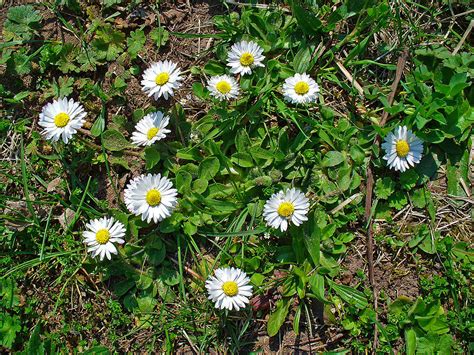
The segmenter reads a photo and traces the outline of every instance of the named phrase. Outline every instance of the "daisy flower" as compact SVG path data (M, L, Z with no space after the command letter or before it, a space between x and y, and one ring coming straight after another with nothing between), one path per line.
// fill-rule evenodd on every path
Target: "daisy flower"
M279 228L282 232L286 231L290 222L298 226L308 219L306 215L309 209L309 201L301 191L294 188L285 191L281 191L272 195L270 199L265 203L263 214L268 226L275 228Z
M91 252L93 257L100 256L100 260L103 260L105 255L110 261L111 257L111 254L117 254L117 250L114 244L115 243L123 244L126 229L123 224L112 217L108 218L104 217L99 219L95 219L86 224L87 230L83 232L84 242L88 247L88 252Z
M148 146L166 137L166 134L172 132L166 128L169 122L169 116L165 116L162 112L158 111L149 114L142 118L136 125L136 129L133 133L131 139L133 143L139 146Z
M237 82L234 78L227 75L221 75L219 76L214 76L209 79L207 87L211 95L215 97L221 101L223 100L227 100L235 98L239 95L239 86Z
M149 174L145 175L143 174L130 181L125 190L124 195L125 204L130 212L137 216L141 215L141 219L148 223L152 220L156 223L170 216L177 204L177 191L173 186L170 180L160 174Z
M252 69L256 67L264 67L263 61L265 57L262 55L263 49L259 45L254 42L242 41L233 45L228 55L228 66L231 67L230 71L234 74L239 74L244 75L252 73Z
M155 100L159 99L162 95L166 100L170 96L174 96L174 91L178 89L181 85L182 76L180 76L181 71L174 62L166 60L154 63L144 72L142 81L141 82L143 91L146 92L149 97L153 96Z
M67 144L69 140L85 122L85 117L87 114L81 104L72 99L60 98L44 106L39 116L39 125L45 129L42 132L46 139L55 142L62 138L63 142Z
M302 103L304 104L316 101L319 90L319 86L310 76L305 73L301 74L297 73L295 75L286 79L283 85L283 92L285 100L293 103L298 104Z
M421 140L413 134L411 130L408 130L406 126L400 126L388 134L382 146L386 153L383 159L387 160L387 165L392 169L403 172L413 166L419 163L422 157L423 148L423 144Z
M220 268L215 271L215 276L210 276L206 281L206 286L209 296L208 298L213 301L217 309L239 310L249 303L249 299L252 295L252 286L248 284L250 281L245 272L239 269L231 267L232 268Z

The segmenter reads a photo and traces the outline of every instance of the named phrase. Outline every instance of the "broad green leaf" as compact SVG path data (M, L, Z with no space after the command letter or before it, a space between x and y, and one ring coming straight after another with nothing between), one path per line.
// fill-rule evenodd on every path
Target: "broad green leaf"
M416 351L417 343L417 339L415 331L411 328L407 328L405 331L405 350L407 355L415 355Z
M224 74L225 70L224 66L218 62L213 60L210 60L204 67L204 72L207 74L212 76Z
M119 131L115 130L106 130L102 135L102 141L103 145L107 150L112 151L120 151L128 148L132 148L133 146Z
M208 96L204 89L204 87L200 82L196 82L192 84L192 86L193 92L195 96L201 99L206 99Z
M91 128L91 134L96 137L100 136L100 134L104 131L105 125L105 120L103 116L104 115L99 115L95 121Z
M364 309L368 306L368 302L366 297L364 293L353 288L345 285L341 285L337 284L328 278L327 280L330 286L336 293L342 299L352 305L360 309Z
M310 68L311 52L309 47L303 46L297 53L294 58L293 63L293 69L294 69L296 73L302 73L306 72L312 68Z
M341 163L345 160L345 158L343 154L337 151L330 151L325 154L325 155L322 162L322 166L325 167L332 167L337 165Z
M192 175L188 172L182 169L177 172L176 177L176 187L179 193L184 194L190 193L191 189Z
M314 35L318 34L322 26L321 22L312 12L307 10L301 6L294 0L292 0L291 5L292 11L296 19L298 24L304 32L308 35Z
M131 279L126 279L124 280L119 282L115 284L113 288L114 290L115 295L118 297L120 297L126 294L131 288L135 286L135 281Z
M208 180L204 179L197 179L193 182L192 186L192 190L193 192L201 194L205 192L208 186Z
M300 304L297 309L295 313L295 314L293 322L293 329L294 331L298 336L299 332L299 327L301 315L301 310L303 306L303 304Z
M153 168L160 160L161 156L160 154L154 146L150 146L146 148L145 149L145 155L146 169L149 170Z
M243 152L237 152L232 155L231 160L234 163L242 167L246 167L246 168L255 166L252 158L250 154Z
M325 297L325 285L324 276L316 273L313 274L313 275L308 278L308 281L312 292L320 302L327 302L326 298Z
M277 300L276 305L276 309L270 316L268 320L267 327L267 332L271 337L276 335L283 324L288 314L290 303L289 299L285 299Z
M220 166L219 159L215 157L210 157L206 158L201 162L199 166L198 175L200 179L209 180L215 177L218 172L219 172L220 168Z

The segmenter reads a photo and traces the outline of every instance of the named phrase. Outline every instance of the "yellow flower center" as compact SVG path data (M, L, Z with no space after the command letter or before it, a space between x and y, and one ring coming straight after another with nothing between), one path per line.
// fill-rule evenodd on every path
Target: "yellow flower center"
M396 150L398 157L399 157L403 158L407 156L410 150L410 146L408 142L404 140L398 140L396 143Z
M254 57L251 53L247 52L246 52L241 55L240 60L241 65L245 66L249 66L254 63Z
M306 82L302 81L301 81L297 83L296 83L294 87L294 91L299 95L303 95L307 93L309 90L309 86Z
M54 117L54 122L57 127L61 128L66 126L70 120L70 116L66 113L63 112L58 114Z
M146 195L146 201L150 206L154 206L158 205L161 201L161 194L158 190L154 189L152 189L148 191Z
M110 234L108 230L106 229L102 229L96 232L96 240L99 244L103 245L107 243L108 242L110 238Z
M281 217L288 217L292 215L295 209L293 204L290 202L282 202L279 206L277 212Z
M155 127L153 127L149 129L147 133L147 139L150 140L155 137L158 133L159 132L159 128Z
M232 281L227 281L222 285L222 289L225 294L226 295L230 297L237 295L238 291L238 286L236 282Z
M155 79L155 83L160 86L165 85L169 80L169 74L167 72L163 72L159 74L158 74Z
M220 93L225 94L229 93L231 89L231 87L230 83L224 80L222 80L216 84L216 88Z

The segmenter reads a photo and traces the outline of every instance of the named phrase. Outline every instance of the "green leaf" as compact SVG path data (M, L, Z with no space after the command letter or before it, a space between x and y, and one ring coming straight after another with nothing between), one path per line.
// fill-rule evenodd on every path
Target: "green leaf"
M21 323L19 318L15 316L11 317L8 313L0 314L0 344L6 348L11 349L16 338L17 332L21 331Z
M130 33L130 37L127 39L128 51L129 54L132 59L135 59L140 51L141 51L146 41L146 38L143 30L139 29L136 30Z
M73 91L74 78L70 77L66 77L60 76L57 82L55 80L53 83L53 92L55 97L66 97L70 95Z
M215 177L219 171L220 170L220 166L219 159L215 157L209 157L207 158L206 158L201 162L199 166L198 175L200 179L209 180Z
M191 189L192 175L188 172L182 169L181 169L177 172L176 177L176 187L179 193L184 194L190 193Z
M364 309L368 306L368 302L366 297L364 293L353 288L345 285L341 285L337 284L328 278L327 280L330 286L336 293L342 299L348 303L360 309Z
M132 148L133 146L119 131L115 130L106 130L102 135L102 141L103 145L107 150L112 151L120 151L128 148Z
M135 281L131 279L126 279L115 284L114 287L114 292L118 298L126 294L131 288L135 286Z
M267 325L267 329L268 335L272 337L276 335L283 324L288 314L290 304L289 299L285 299L277 300L276 305L276 309L269 317Z
M100 136L100 134L104 131L105 125L105 117L104 119L103 115L99 115L95 121L91 128L91 134L96 137Z
M114 29L110 24L106 26L102 27L96 31L95 38L92 42L92 46L96 49L97 59L104 61L112 61L116 59L123 51L125 38L125 34L119 31Z
M224 74L225 72L225 68L219 62L212 60L210 60L204 67L204 72L207 74L212 76Z
M158 48L166 44L166 43L169 39L169 32L167 31L162 27L157 27L159 28L154 28L150 33L150 37L154 40Z
M234 163L242 167L246 167L246 168L255 166L252 158L250 154L243 152L237 152L232 155L231 160Z
M469 86L469 83L467 83L467 74L468 73L465 72L461 73L456 73L451 77L449 85L450 89L449 94L450 97L454 97L460 93L463 89Z
M310 11L305 9L301 6L297 4L295 0L292 0L291 5L292 11L296 19L298 24L304 32L308 35L314 35L318 34L322 26L321 21Z
M385 177L377 180L375 187L375 192L376 196L380 199L386 199L393 194L395 190L396 184L390 177Z
M312 292L320 302L328 302L325 297L325 290L324 286L325 286L324 276L315 273L310 277L309 277L308 281Z
M201 82L196 82L192 84L192 86L193 92L195 96L201 99L206 99L208 96L204 89L204 87Z
M111 354L110 350L106 347L101 345L97 345L99 346L94 346L90 348L83 352L83 354L87 355L91 354L92 355L106 355Z
M198 179L193 182L192 190L193 192L201 194L205 192L208 186L208 180L204 179Z
M14 39L28 40L32 39L38 25L42 18L40 12L34 9L33 5L23 5L19 6L10 7L7 13L7 18L4 24L4 30L3 32L4 36L3 40L8 41Z
M22 75L30 73L31 69L32 69L30 56L29 56L22 52L18 51L19 52L14 53L12 57L9 59L7 63L8 67L19 75Z
M153 168L160 160L161 156L157 149L153 146L148 146L150 147L145 148L145 153L146 169L149 170Z
M39 322L35 327L31 335L27 345L27 349L26 354L31 355L41 355L45 353L44 346L41 341L40 335L41 329L41 323Z
M318 216L316 210L315 212L306 225L305 230L304 237L304 241L307 249L312 259L315 266L319 266L320 260L320 255L321 229L317 224L317 220Z
M400 182L402 186L405 190L410 190L414 187L415 187L418 180L419 176L415 169L410 169L400 174Z
M426 205L426 201L425 192L424 188L421 188L414 191L411 196L413 205L417 208L424 208Z
M405 330L404 338L405 336L405 345L406 355L415 355L416 351L416 347L417 341L416 334L412 327Z
M294 58L293 63L293 67L296 73L303 73L309 71L310 69L311 52L309 47L303 46L297 53Z
M322 162L322 166L325 167L332 167L337 165L341 163L345 160L345 158L343 154L337 151L330 151L326 153Z

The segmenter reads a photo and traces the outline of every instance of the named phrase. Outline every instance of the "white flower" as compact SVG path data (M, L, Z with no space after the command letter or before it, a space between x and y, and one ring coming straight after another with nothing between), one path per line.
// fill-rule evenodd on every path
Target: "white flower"
M132 135L131 139L134 144L141 146L148 146L166 137L166 134L172 132L166 128L169 122L169 116L165 116L162 112L158 111L149 114L142 118L136 125L136 131Z
M170 180L160 174L155 175L149 174L145 175L143 174L130 181L125 190L124 195L125 204L130 212L137 216L141 215L142 221L146 220L148 223L152 220L156 223L170 216L177 204L177 191L173 186Z
M252 69L256 67L264 67L263 61L265 57L262 55L263 49L257 44L251 41L251 42L242 41L233 45L228 55L228 66L231 67L230 71L234 74L240 74L244 75L252 73Z
M108 218L103 216L103 218L91 220L86 226L89 229L83 232L84 242L88 247L88 252L92 252L92 257L100 256L100 260L103 260L105 255L110 261L111 257L111 254L117 254L117 249L113 243L123 244L126 229L123 224L112 217Z
M423 148L423 144L421 140L413 134L411 130L408 130L406 126L400 126L388 134L382 146L386 153L383 159L387 160L387 165L392 169L403 172L418 163L419 163L422 157Z
M69 140L85 122L85 117L87 114L81 104L72 99L60 98L44 106L39 116L39 125L45 129L42 132L46 139L56 142L61 136L63 142L67 144Z
M239 95L239 86L237 82L234 78L227 75L222 75L218 76L214 76L209 79L207 87L211 95L222 101L223 100L227 100L235 98Z
M178 89L181 85L181 80L183 79L180 75L181 71L174 62L166 60L154 63L147 69L145 71L141 83L143 87L142 90L146 92L149 97L154 96L155 101L162 96L166 99L170 96L174 96L174 91Z
M252 287L249 283L249 279L246 274L242 270L231 267L232 268L220 268L215 271L215 276L210 276L206 281L206 286L209 296L208 298L215 303L215 307L219 309L238 310L245 307L246 304L249 303L249 299L252 295Z
M297 226L298 226L308 219L306 216L309 208L309 201L301 191L294 188L285 191L281 191L272 195L270 199L265 203L263 214L268 226L275 228L279 228L282 232L286 231L289 223L291 222Z
M301 74L298 73L293 76L286 79L283 85L283 89L284 99L289 102L298 104L302 103L304 104L316 101L319 90L319 86L310 76L305 73Z

